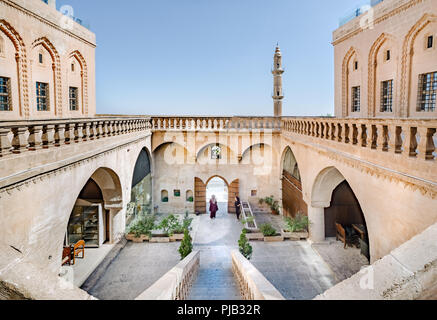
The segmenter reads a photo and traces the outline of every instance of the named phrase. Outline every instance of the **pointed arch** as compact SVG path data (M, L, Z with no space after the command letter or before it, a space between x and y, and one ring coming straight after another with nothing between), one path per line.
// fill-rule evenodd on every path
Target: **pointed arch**
M389 40L391 40L395 42L395 38L391 35L386 33L382 33L372 45L369 53L368 70L368 117L376 117L376 88L377 82L376 84L377 72L377 58L380 50L383 45Z
M43 46L49 53L52 59L53 78L54 88L55 104L53 109L56 116L62 116L62 92L61 69L61 61L60 56L54 45L46 37L42 37L35 40L32 44L32 50L39 46Z
M88 69L86 61L82 54L78 50L74 50L76 51L71 52L68 56L69 59L74 58L77 60L81 68L81 86L82 114L87 115L88 115L89 110L88 109Z
M29 110L29 94L28 73L28 69L26 47L24 42L22 38L16 30L4 19L0 19L0 31L4 33L12 42L16 50L15 57L17 64L18 93L19 100L18 103L19 109L19 113L20 117L24 116L26 118L30 117Z
M402 50L401 73L401 84L400 115L402 117L408 117L410 113L409 103L411 95L411 88L410 84L411 82L412 62L414 54L413 46L417 37L422 30L431 23L436 22L437 20L437 16L432 14L426 13L422 18L417 21L407 34L404 40Z
M353 47L351 47L346 54L343 60L342 67L342 117L347 117L349 114L348 103L349 99L348 95L349 89L349 70L348 66L350 61L354 55L357 55L357 50Z

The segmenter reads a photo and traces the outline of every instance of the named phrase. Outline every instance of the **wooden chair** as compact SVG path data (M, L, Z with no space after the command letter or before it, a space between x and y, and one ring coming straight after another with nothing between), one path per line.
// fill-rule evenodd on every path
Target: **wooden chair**
M346 232L342 225L337 223L336 224L336 237L337 241L339 240L343 242L344 244L344 249L348 248L347 247L347 241Z
M83 259L84 259L85 245L85 241L83 240L79 240L73 247L73 266L75 263L75 258L77 257ZM82 253L82 257L79 257L79 254Z
M62 266L68 263L68 265L71 265L71 247L65 247L63 248L62 261Z

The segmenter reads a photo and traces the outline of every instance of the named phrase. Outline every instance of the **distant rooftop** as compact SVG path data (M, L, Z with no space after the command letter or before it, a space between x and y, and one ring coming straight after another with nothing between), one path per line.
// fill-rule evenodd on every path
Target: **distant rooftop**
M355 8L349 11L349 12L339 19L339 27L343 26L344 25L350 21L368 11L374 6L378 4L384 0L364 0L366 1L362 1L360 5L355 6Z

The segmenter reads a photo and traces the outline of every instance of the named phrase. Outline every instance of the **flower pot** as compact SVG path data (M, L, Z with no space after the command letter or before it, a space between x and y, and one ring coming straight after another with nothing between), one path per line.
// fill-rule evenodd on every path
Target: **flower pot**
M307 231L303 231L301 232L295 232L291 233L291 235L290 239L294 241L296 241L305 240L309 238L309 233Z
M170 240L171 242L182 241L184 237L184 234L182 233L180 234L172 234L174 235L170 236Z
M271 211L273 215L279 215L279 211L275 210L272 209Z
M292 235L292 233L287 230L283 229L282 229L281 233L285 240L286 239L291 239Z
M140 236L141 237L136 238L138 237L135 237L131 240L135 243L143 243L143 241L144 241L142 237Z
M145 241L149 241L150 239L151 238L147 235L141 235L142 240Z
M133 241L134 237L135 239L135 234L131 233L127 234L125 234L125 236L126 240L131 241Z
M264 242L280 242L284 241L284 237L281 235L278 235L274 236L265 236L264 238Z
M246 237L249 241L253 241L258 240L263 241L264 239L264 235L261 233L248 233L247 232Z
M153 237L148 241L151 243L169 243L170 241L170 237Z

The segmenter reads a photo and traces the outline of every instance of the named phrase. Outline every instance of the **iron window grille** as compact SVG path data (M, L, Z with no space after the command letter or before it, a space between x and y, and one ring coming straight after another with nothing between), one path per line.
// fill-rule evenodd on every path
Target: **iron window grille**
M435 111L436 106L437 84L437 72L431 72L433 73L422 74L419 76L418 97L418 106L416 110L426 112L431 112Z
M392 112L393 100L393 80L389 80L387 81L383 81L381 84L381 112Z
M10 79L5 77L0 77L0 111L9 111L11 110L10 87Z
M70 87L69 90L69 100L70 110L73 111L77 111L78 109L78 88L76 87Z
M49 110L48 105L48 99L49 101L48 94L48 84L46 83L37 82L36 85L36 89L37 107L37 111L47 111Z
M356 87L352 87L352 112L359 112L360 110L360 87L358 86Z

